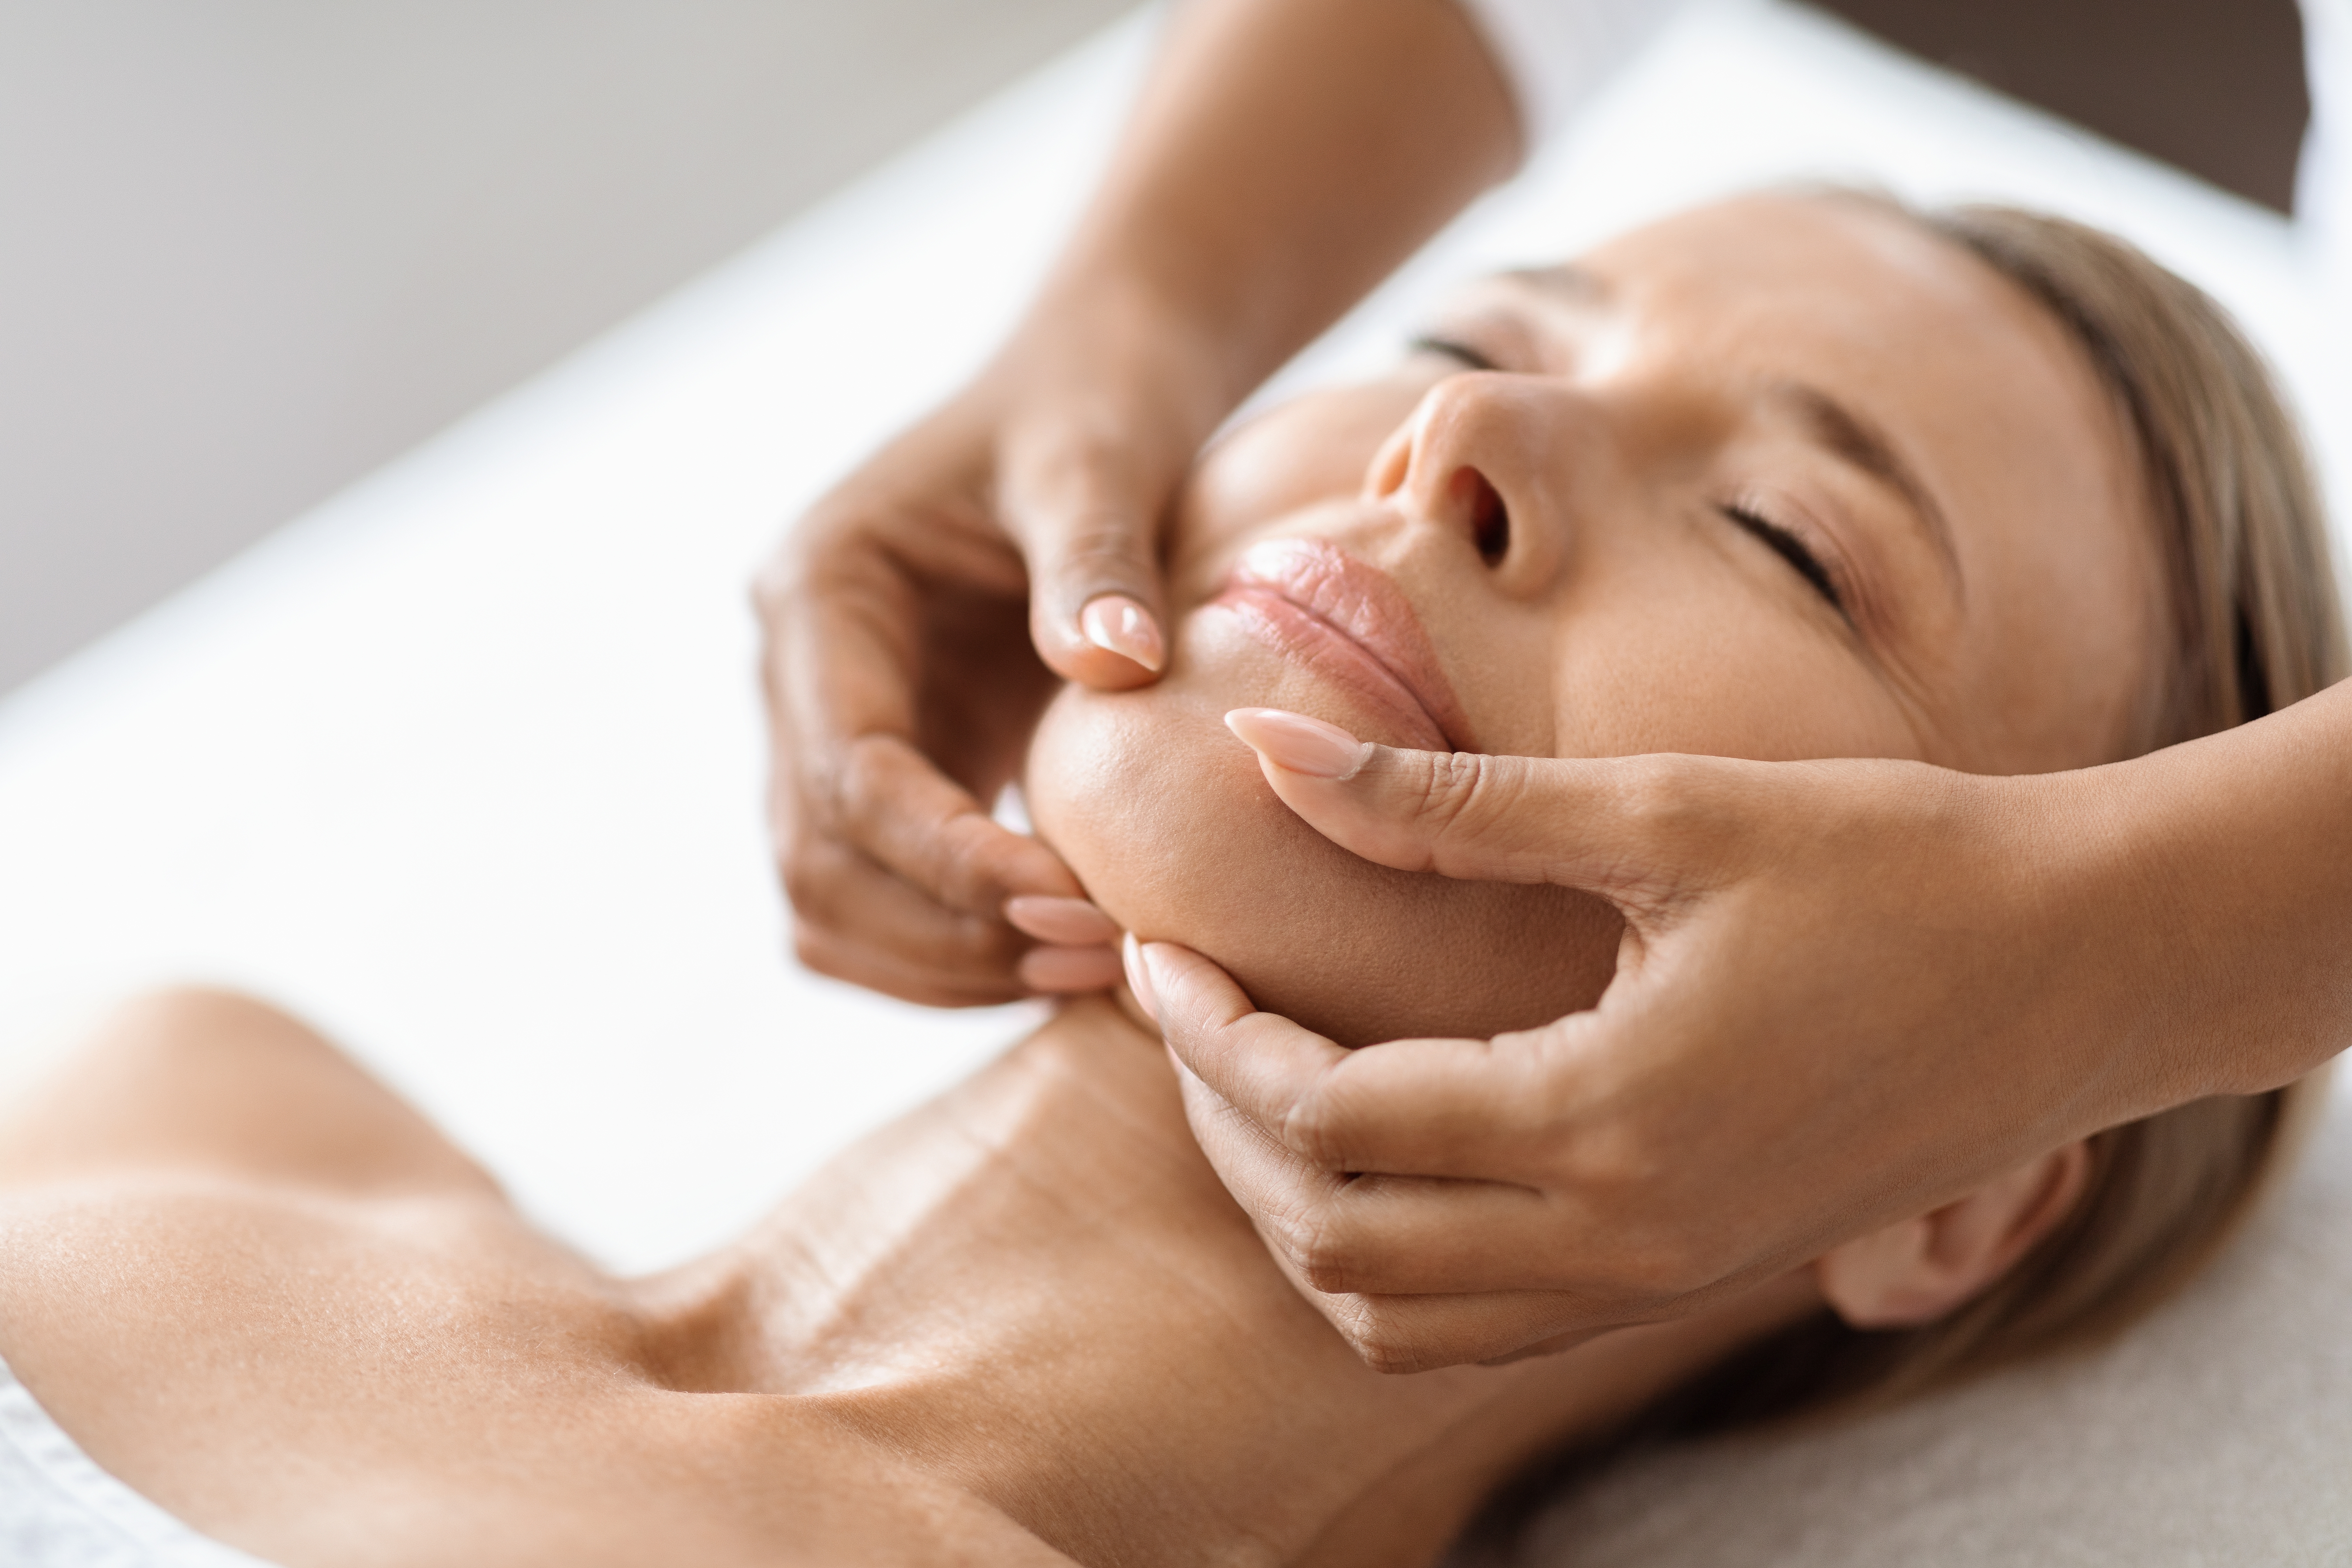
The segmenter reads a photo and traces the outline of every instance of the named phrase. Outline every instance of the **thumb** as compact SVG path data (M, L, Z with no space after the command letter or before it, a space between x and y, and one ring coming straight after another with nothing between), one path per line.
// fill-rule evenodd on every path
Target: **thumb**
M1055 535L1032 565L1031 637L1043 660L1060 676L1103 690L1120 690L1154 682L1166 667L1167 645L1158 568L1150 554L1148 531L1113 518L1079 525Z
M1564 760L1403 750L1361 742L1333 724L1278 710L1244 709L1226 714L1227 726L1258 753L1263 773L1282 801L1323 836L1365 859L1393 868L1468 879L1557 884L1598 894L1621 906L1664 904L1701 879L1713 884L1730 871L1738 843L1715 759L1670 755Z
M1156 550L1157 521L1174 482L1140 454L1097 442L1063 448L1049 459L1034 455L1009 476L1003 500L1006 522L1024 552L1030 576L1032 639L1042 659L1060 677L1102 689L1124 689L1153 682L1166 666L1165 599Z

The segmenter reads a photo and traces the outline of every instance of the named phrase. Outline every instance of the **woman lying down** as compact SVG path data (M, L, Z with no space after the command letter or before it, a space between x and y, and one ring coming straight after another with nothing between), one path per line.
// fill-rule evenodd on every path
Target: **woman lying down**
M179 993L130 1006L0 1138L0 1351L18 1379L16 1432L53 1417L14 1462L54 1493L17 1540L68 1540L71 1514L163 1509L202 1535L284 1564L1428 1563L1516 1479L1645 1421L1692 1428L1886 1398L2114 1331L2208 1258L2277 1162L2295 1091L2197 1104L2046 1153L1983 1188L1688 1318L1616 1332L1555 1356L1393 1377L1364 1366L1285 1277L1193 1145L1167 1057L1128 997L1077 1000L961 1087L854 1146L734 1246L654 1279L613 1279L530 1226L467 1156L303 1026L247 1000ZM1222 719L1243 706L1307 711L1389 743L1535 754L1878 755L2011 773L2095 765L2242 721L2335 679L2343 647L2312 488L2288 422L2255 359L2206 300L2117 243L2056 221L1997 210L1923 218L1859 196L1747 199L1675 217L1563 267L1477 286L1388 377L1302 398L1228 438L1201 463L1170 542L1180 626L1170 678L1131 695L1065 689L1045 712L1026 763L1035 824L1122 925L1213 956L1260 1002L1346 1041L1530 1026L1592 1002L1612 971L1614 917L1574 893L1400 874L1350 858L1286 814Z

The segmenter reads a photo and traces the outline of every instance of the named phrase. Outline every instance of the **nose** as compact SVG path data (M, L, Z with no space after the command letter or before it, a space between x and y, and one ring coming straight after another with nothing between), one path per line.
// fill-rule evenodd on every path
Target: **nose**
M1538 594L1566 566L1578 519L1591 510L1589 493L1609 468L1604 422L1590 396L1554 380L1504 373L1469 373L1448 377L1428 392L1411 417L1383 444L1366 476L1369 496L1397 505L1412 520L1454 534L1472 547L1507 591Z

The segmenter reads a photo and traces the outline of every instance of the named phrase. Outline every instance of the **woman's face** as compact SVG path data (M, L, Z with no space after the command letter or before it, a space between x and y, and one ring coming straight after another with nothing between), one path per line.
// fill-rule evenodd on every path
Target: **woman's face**
M2147 743L2160 604L2158 564L2128 443L2110 402L2063 328L1983 263L1892 215L1836 199L1753 198L1700 210L1625 237L1572 266L1507 276L1471 289L1389 378L1303 397L1231 434L1205 456L1180 503L1169 548L1175 636L1167 678L1131 694L1066 689L1048 710L1029 758L1032 816L1110 915L1143 937L1187 942L1228 968L1259 1003L1347 1041L1528 1026L1592 1001L1612 971L1617 921L1597 902L1555 889L1465 883L1369 866L1328 843L1283 809L1221 717L1235 706L1286 707L1391 745L1570 757L1679 751L1770 760L1884 755L1992 773L2053 771L2129 755Z

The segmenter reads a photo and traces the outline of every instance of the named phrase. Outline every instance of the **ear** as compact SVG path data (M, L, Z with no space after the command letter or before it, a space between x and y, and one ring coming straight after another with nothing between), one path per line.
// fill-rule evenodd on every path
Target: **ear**
M2019 1167L1941 1208L1855 1239L1821 1257L1813 1266L1821 1296L1849 1325L1860 1329L1917 1327L1948 1314L1991 1284L2071 1210L2085 1184L2089 1163L2087 1146L2079 1141Z

